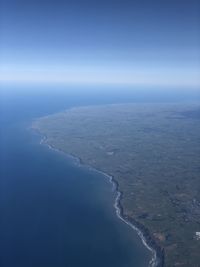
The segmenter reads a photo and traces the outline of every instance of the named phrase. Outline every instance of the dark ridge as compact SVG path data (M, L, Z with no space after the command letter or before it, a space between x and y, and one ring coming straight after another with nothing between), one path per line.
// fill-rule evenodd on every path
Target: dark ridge
M125 221L129 222L137 228L142 232L146 242L149 247L156 251L156 258L157 262L156 267L164 267L165 265L165 255L164 248L161 248L152 237L148 229L143 225L136 220L129 216L125 215L124 214L123 207L120 202L123 196L123 194L119 189L118 190L119 186L117 181L113 179L114 184L115 182L116 187L116 191L118 191L121 193L120 198L118 203L117 203L120 210L120 214L125 220Z

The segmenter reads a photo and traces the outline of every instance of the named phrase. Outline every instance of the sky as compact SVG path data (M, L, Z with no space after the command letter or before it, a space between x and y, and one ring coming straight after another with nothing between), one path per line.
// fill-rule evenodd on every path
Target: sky
M51 83L74 84L115 84L195 88L200 88L200 80L199 75L200 69L200 37L199 33L200 17L200 1L190 0L131 0L28 0L0 0L0 81L19 83Z

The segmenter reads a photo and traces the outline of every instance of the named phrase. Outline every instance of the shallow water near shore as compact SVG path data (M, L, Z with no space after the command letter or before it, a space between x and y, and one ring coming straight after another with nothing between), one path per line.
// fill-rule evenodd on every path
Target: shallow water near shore
M59 111L57 106L52 107L52 102L49 106L45 103L45 113L43 105L37 107L37 112L24 113L12 107L14 113L9 109L9 119L5 120L8 110L4 109L4 120L1 126L1 148L0 159L1 163L0 196L0 266L5 267L26 266L51 267L78 267L82 266L111 267L143 267L148 265L152 255L142 243L136 232L118 218L114 206L116 195L108 178L85 166L81 166L68 156L50 149L46 146L40 144L41 137L28 129L32 119L37 116Z
M146 248L137 234L132 228L117 217L114 206L116 195L108 178L86 166L81 166L70 157L62 153L51 150L45 145L40 145L41 137L29 129L32 119L64 110L64 109L76 106L132 102L136 103L183 100L184 95L179 93L163 95L159 98L157 93L133 91L128 90L121 93L119 89L114 95L112 90L108 93L99 89L94 93L90 90L86 91L81 88L74 91L63 88L56 90L59 88L4 88L0 93L0 223L0 267L78 267L82 266L93 267L147 267L153 254Z

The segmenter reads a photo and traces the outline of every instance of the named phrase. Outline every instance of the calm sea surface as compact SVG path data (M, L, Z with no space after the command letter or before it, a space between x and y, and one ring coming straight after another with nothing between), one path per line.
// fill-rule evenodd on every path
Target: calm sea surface
M40 137L28 129L32 119L68 108L68 107L81 105L120 102L120 97L111 98L103 96L99 97L90 97L80 92L65 94L61 92L56 94L46 90L37 91L31 90L27 93L23 90L5 90L1 91L0 110L0 244L0 267L113 267L140 267L147 266L151 255L143 245L137 235L132 229L117 218L113 205L115 195L112 191L112 187L106 178L99 174L77 165L69 158L61 153L50 150L47 146L39 144Z

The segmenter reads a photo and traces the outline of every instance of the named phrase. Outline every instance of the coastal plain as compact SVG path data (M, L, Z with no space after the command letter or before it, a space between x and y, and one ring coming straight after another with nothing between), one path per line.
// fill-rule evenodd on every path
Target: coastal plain
M200 267L200 144L200 103L155 103L157 104L121 104L77 107L55 114L36 119L32 124L32 128L38 131L41 135L46 137L45 142L51 146L81 159L83 163L112 176L118 185L118 189L122 193L120 201L123 217L140 228L143 232L148 244L156 250L160 265L168 267L178 266L185 267Z

